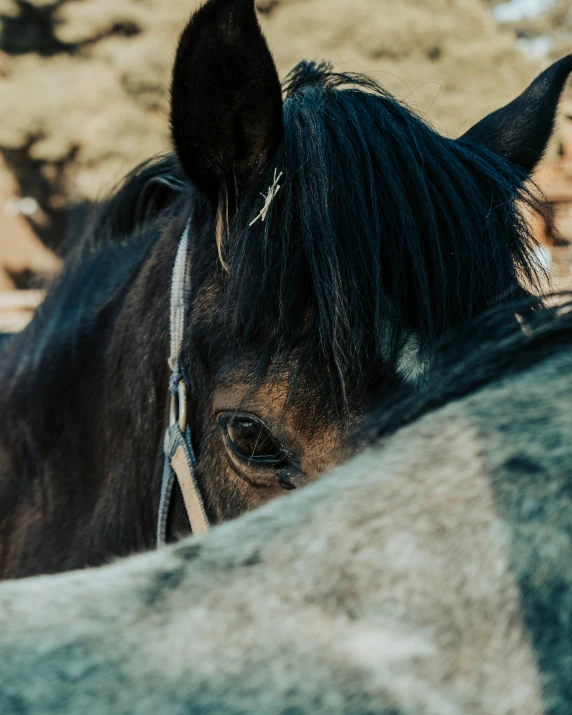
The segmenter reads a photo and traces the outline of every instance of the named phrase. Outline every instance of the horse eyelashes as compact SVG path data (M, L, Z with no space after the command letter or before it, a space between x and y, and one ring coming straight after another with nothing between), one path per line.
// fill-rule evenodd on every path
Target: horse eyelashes
M277 469L276 471L279 481L281 487L287 490L292 490L297 488L296 484L292 480L302 475L301 471L292 465Z

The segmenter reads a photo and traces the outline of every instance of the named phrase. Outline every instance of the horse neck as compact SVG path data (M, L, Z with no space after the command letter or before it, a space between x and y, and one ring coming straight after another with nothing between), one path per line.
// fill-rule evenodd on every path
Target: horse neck
M110 558L150 548L154 544L161 469L161 435L167 410L167 365L170 268L177 244L164 238L149 237L122 252L111 246L109 260L90 262L76 276L64 275L27 331L14 339L3 366L2 384L9 387L0 399L0 577L10 578L100 564ZM98 300L92 301L84 285L99 274ZM70 311L77 325L66 325ZM86 303L89 308L77 310L77 301Z

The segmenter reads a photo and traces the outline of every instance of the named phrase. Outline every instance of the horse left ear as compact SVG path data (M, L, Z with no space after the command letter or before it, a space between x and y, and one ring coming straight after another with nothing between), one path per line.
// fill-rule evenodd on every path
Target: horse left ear
M572 69L572 54L552 65L536 78L522 94L510 103L487 116L466 132L460 139L482 144L519 166L527 172L531 173L543 155L553 130L556 112L564 85Z
M238 194L254 170L266 162L281 140L283 131L281 86L273 59L259 25L253 0L209 0L191 18L180 39L173 71L171 91L171 122L172 138L181 164L186 174L213 202L217 202L223 190Z

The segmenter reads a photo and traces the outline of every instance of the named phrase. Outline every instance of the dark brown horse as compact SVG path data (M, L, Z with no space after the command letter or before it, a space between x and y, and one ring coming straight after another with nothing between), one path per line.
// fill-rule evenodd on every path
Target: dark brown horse
M27 330L6 342L0 357L0 575L5 578L77 568L154 547L163 469L163 435L170 418L169 317L173 264L184 229L189 228L188 313L185 320L178 379L187 385L189 422L196 459L196 487L212 524L228 519L310 481L340 459L341 437L373 400L387 399L406 382L414 390L439 341L491 307L525 294L520 279L535 280L529 257L530 236L520 208L536 204L523 184L546 147L560 93L572 65L570 57L549 68L517 100L484 119L459 140L443 138L371 80L360 76L335 74L327 65L301 63L282 86L250 0L210 0L191 20L181 38L173 74L171 105L172 136L176 155L145 166L129 177L119 192L103 206ZM190 530L181 494L177 488L166 516L169 541Z

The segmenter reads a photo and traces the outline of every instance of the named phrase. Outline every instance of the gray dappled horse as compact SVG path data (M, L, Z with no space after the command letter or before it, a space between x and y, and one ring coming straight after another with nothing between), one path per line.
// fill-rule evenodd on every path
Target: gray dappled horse
M363 439L372 446L287 500L271 503L202 537L192 537L156 553L134 557L100 569L0 585L0 712L4 715L89 715L174 713L356 715L570 715L572 697L572 312L564 315L540 314L522 331L508 327L507 315L498 315L498 332L467 346L467 359L445 358L427 389L398 401L390 421L384 411L372 417ZM400 420L409 424L391 436L391 425Z

